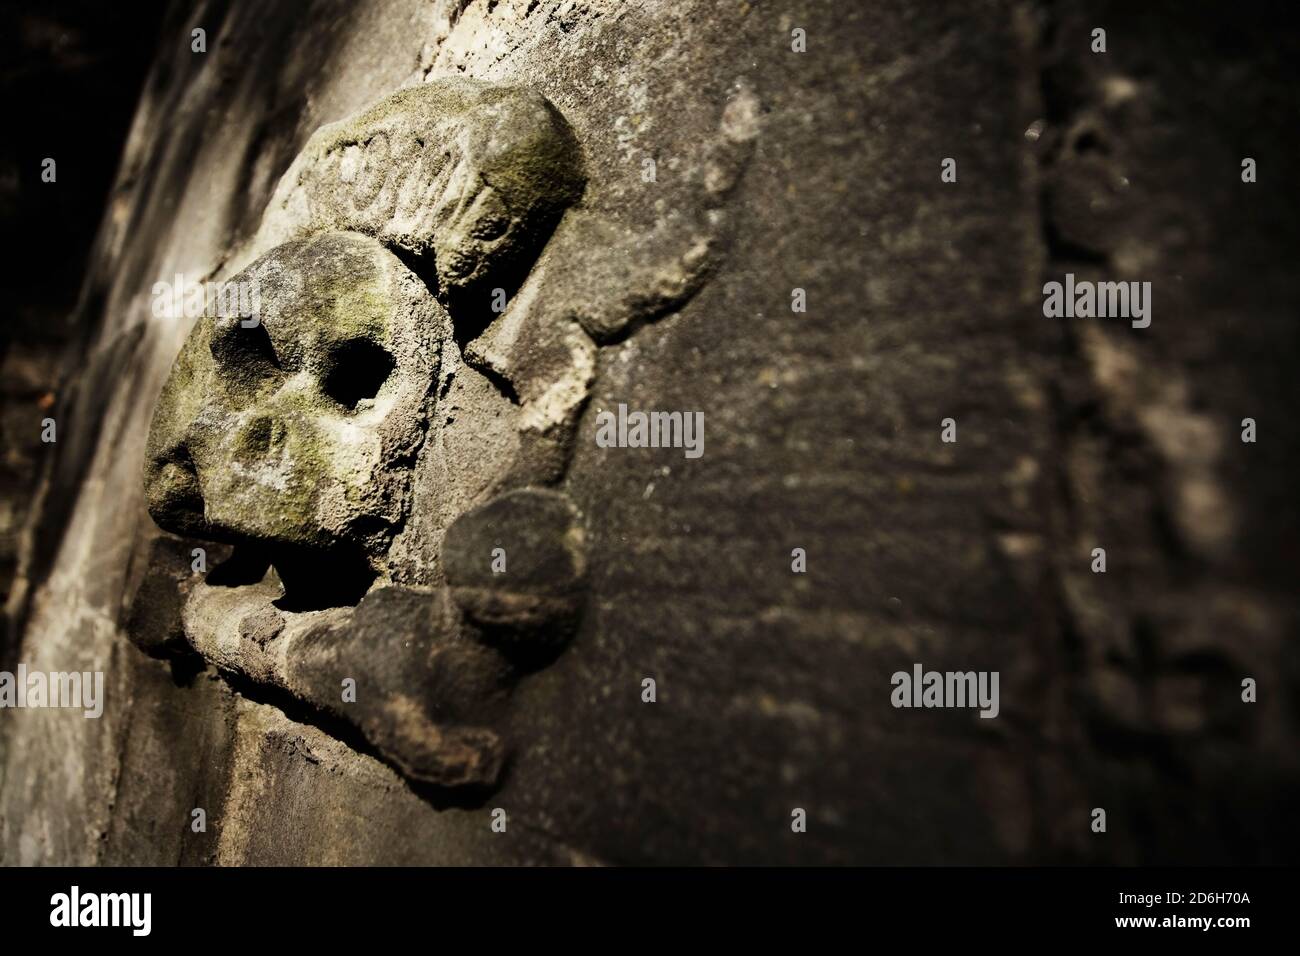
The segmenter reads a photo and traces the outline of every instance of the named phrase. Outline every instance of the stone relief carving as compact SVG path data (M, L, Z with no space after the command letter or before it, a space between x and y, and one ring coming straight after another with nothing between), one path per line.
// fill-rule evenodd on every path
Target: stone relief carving
M412 460L422 442L449 318L420 280L376 240L356 233L326 232L313 238L287 242L257 260L235 280L255 283L262 299L258 324L247 328L241 318L206 316L191 334L162 393L151 431L146 480L149 509L159 525L177 534L261 546L279 573L291 602L299 589L312 590L322 572L320 561L353 565L363 579L385 552L409 507Z
M522 88L457 77L397 92L352 119L319 129L283 176L255 237L228 270L234 281L257 283L262 304L256 324L236 316L201 318L182 349L156 407L145 462L146 499L155 523L186 541L217 542L226 558L201 580L180 580L177 560L156 558L130 612L138 618L176 580L177 621L155 629L150 654L197 653L247 693L266 696L376 752L414 783L484 792L498 783L509 754L504 734L510 690L523 676L556 658L579 623L585 591L587 531L574 503L559 488L603 344L684 304L717 264L726 237L722 201L743 168L757 127L757 102L742 88L727 107L716 142L702 146L700 181L684 209L666 214L637 250L637 232L580 202L586 179L576 136L546 98ZM509 295L509 307L498 316L487 306L497 289Z

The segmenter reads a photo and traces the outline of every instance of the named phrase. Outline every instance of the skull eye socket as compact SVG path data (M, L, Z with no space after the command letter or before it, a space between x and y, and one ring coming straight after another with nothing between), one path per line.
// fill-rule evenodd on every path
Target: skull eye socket
M235 319L222 322L215 331L210 346L210 350L215 360L226 369L254 374L267 374L281 368L281 363L266 329L260 322L250 327L244 326L241 320Z
M326 395L349 410L355 410L360 401L375 397L395 367L395 360L386 349L366 339L353 339L333 346L327 356L322 377L322 389Z

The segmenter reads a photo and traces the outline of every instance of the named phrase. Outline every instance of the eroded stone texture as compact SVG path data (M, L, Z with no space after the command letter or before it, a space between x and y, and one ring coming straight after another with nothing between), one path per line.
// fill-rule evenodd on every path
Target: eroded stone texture
M496 274L501 280L525 266L563 211L581 193L583 181L578 145L564 120L544 97L527 89L466 78L447 78L396 92L355 117L319 129L282 179L262 224L260 241L274 242L319 229L344 229L367 233L415 254L433 253L441 289L466 289Z

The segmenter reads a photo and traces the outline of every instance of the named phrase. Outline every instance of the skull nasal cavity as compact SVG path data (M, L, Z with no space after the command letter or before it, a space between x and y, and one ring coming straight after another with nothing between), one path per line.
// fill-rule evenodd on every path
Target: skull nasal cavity
M395 367L395 359L382 347L366 339L354 339L335 345L328 354L325 364L322 385L325 394L348 409L355 409L361 400L375 397Z
M243 456L250 458L260 458L267 455L283 443L286 430L283 422L264 416L259 416L251 421L245 428L240 441L240 450Z

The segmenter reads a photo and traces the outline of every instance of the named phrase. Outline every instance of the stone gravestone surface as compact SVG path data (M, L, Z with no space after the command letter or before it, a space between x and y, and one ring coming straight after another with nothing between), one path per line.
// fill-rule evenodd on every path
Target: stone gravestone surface
M1187 50L1120 5L1089 10L1140 40L1099 62L1086 46L1092 16L1010 2L855 7L816 1L793 13L708 4L520 3L222 5L172 13L88 279L98 335L60 412L88 445L46 477L44 544L29 551L8 610L29 667L103 669L108 683L104 718L36 711L0 734L0 861L18 863L793 863L1246 862L1286 856L1277 810L1296 789L1294 672L1282 654L1296 604L1283 574L1295 537L1261 517L1286 500L1289 447L1257 445L1269 467L1238 465L1234 420L1286 416L1291 386L1280 359L1295 222L1267 212L1278 196L1264 181L1244 204L1223 149L1241 102L1295 101L1273 60L1248 85L1211 40ZM1044 319L1038 288L1066 272L1152 279L1163 310L1144 336ZM998 717L891 707L890 676L914 665L1001 673ZM190 274L229 293L197 317L155 309L154 282ZM1269 675L1274 694L1252 710L1235 703L1241 676ZM1109 840L1093 840L1085 821L1096 805L1110 808ZM197 58L185 38L201 22L222 41ZM1210 78L1207 110L1181 97L1190 75ZM1227 313L1252 315L1244 343L1222 340ZM1282 139L1265 130L1252 148L1281 168ZM1114 561L1104 576L1087 570L1097 540ZM1252 375L1206 359L1218 350L1242 358ZM1250 238L1218 250L1212 236L1240 229ZM959 175L945 184L940 160L957 154ZM1249 266L1255 287L1226 289Z

